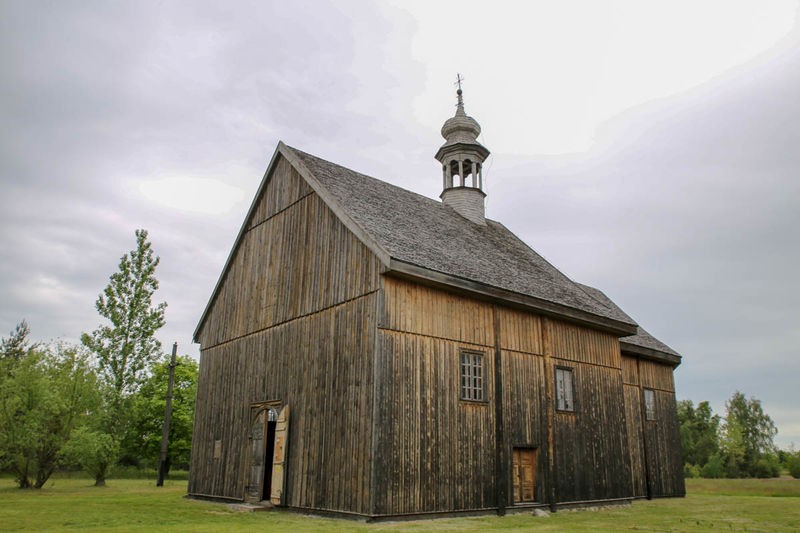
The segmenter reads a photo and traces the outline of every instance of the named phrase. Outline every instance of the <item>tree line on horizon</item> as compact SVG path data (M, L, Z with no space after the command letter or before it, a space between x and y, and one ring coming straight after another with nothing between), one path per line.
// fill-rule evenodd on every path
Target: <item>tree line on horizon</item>
M92 332L81 334L81 344L63 342L40 343L31 341L29 324L23 319L7 337L0 339L0 471L12 473L19 488L41 488L57 469L84 469L100 487L115 465L153 468L159 461L170 361L154 334L164 325L165 302L153 305L152 298L159 285L154 272L160 260L153 252L145 230L136 230L136 248L122 256L118 267L94 305L105 322ZM177 358L166 469L173 465L188 469L198 366L189 355Z
M714 413L708 401L703 401L696 405L690 400L680 400L677 405L685 477L724 478L767 478L780 476L785 468L794 478L800 478L800 451L778 449L773 442L778 431L771 417L764 411L760 401L754 397L748 398L737 389L725 404L725 417Z

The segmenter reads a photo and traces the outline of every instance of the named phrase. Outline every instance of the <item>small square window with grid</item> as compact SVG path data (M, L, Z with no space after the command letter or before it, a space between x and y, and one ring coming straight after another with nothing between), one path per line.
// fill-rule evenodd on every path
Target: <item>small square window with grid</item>
M483 359L483 354L472 352L461 352L461 400L481 401L485 401L484 388Z

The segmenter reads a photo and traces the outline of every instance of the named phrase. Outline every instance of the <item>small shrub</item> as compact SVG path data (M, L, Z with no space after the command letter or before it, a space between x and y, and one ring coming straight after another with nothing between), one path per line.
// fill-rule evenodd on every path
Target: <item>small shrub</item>
M787 464L789 473L792 477L796 479L800 479L800 452L796 452L787 458Z
M774 454L770 454L768 457L768 462L770 466L772 477L780 477L783 469L780 460L778 456Z
M696 478L700 477L700 467L697 465L693 465L686 463L684 467L684 478Z
M716 453L709 458L708 463L701 468L701 477L706 478L711 478L716 479L725 477L725 472L723 468L721 458Z
M755 477L762 478L766 478L779 477L781 470L780 462L777 456L773 454L766 454L758 460L755 466Z

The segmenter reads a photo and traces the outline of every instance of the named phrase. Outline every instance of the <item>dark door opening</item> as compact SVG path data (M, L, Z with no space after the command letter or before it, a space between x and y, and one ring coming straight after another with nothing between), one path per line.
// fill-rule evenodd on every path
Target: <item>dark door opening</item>
M271 492L272 473L275 438L275 434L277 423L276 418L271 411L267 425L266 438L266 446L264 462L263 485L262 500L270 500Z

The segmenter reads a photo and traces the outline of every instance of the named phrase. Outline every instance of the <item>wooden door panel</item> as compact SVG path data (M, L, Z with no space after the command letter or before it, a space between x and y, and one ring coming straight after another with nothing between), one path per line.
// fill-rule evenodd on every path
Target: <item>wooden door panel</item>
M513 449L512 470L513 496L513 502L518 502L522 500L520 498L521 494L521 480L519 464L520 464L520 455L518 449Z
M526 448L515 448L513 451L512 464L513 488L513 503L531 502L535 501L535 493L537 462L537 450Z
M250 469L247 490L247 498L251 501L258 501L262 498L264 465L265 457L265 450L264 441L266 425L265 411L262 410L257 416L253 423L251 434L250 459L249 457Z
M281 410L278 416L275 432L274 451L272 460L273 462L270 501L275 505L283 505L285 502L283 497L284 493L286 455L289 424L289 406L285 405Z

